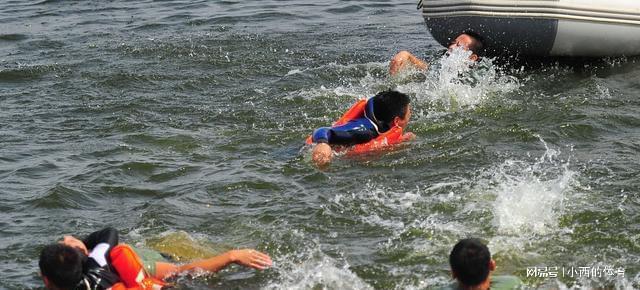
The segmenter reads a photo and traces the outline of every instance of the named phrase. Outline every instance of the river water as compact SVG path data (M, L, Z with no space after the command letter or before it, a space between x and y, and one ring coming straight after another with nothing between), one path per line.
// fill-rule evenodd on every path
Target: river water
M424 289L449 283L448 253L457 240L474 235L487 242L498 265L497 274L517 276L532 288L640 288L640 65L635 58L613 58L585 61L501 61L486 59L470 68L462 51L443 56L443 50L429 35L413 1L382 0L372 1L46 1L2 1L0 20L0 289L42 289L36 263L41 247L68 233L83 235L105 226L118 227L125 242L139 245L150 239L177 233L222 247L254 247L272 255L275 267L261 273L235 266L215 275L182 276L177 279L178 289ZM339 159L325 172L312 166L302 140L315 128L329 124L358 99L391 87L410 94L414 112L409 128L418 139L383 155ZM433 64L428 72L408 72L397 78L387 76L388 60L400 49L409 50ZM557 278L531 277L526 270L546 268L560 272ZM586 267L601 275L577 275Z

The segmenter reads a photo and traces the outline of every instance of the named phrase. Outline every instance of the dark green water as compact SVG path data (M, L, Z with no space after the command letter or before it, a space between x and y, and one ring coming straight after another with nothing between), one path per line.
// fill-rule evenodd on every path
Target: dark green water
M216 275L179 278L180 289L422 289L448 283L447 253L458 239L474 235L487 241L498 264L497 274L517 275L533 288L610 288L627 289L640 288L640 64L632 57L583 62L493 64L489 59L470 71L460 53L442 59L440 46L428 35L414 1L293 1L118 1L4 1L0 15L0 289L35 289L43 287L36 273L39 248L67 233L85 234L108 225L119 227L126 242L143 243L146 239L181 231L218 245L259 248L275 259L275 267L262 273L235 267ZM302 141L314 128L329 124L356 100L392 86L411 95L415 113L408 129L419 137L407 146L383 155L337 160L327 172L312 167ZM547 279L526 277L527 267L624 268L624 276ZM410 50L434 63L427 74L413 72L392 80L387 73L388 60L400 49Z

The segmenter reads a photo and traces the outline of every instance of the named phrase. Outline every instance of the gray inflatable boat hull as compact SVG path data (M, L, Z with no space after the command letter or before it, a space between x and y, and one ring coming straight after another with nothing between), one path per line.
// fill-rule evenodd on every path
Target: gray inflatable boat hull
M451 0L423 0L420 4L425 22L433 37L440 43L445 46L460 33L473 32L481 36L489 54L508 54L599 57L605 56L640 55L640 0L634 0L549 0L545 1L527 0L477 0L473 1Z

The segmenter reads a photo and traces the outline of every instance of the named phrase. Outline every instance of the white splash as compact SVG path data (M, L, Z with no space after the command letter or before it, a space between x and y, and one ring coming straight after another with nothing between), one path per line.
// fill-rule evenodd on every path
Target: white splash
M308 253L303 253L304 259L300 261L300 253L295 257L286 256L280 257L274 263L275 267L271 268L278 272L279 276L276 280L272 281L262 289L280 289L295 290L318 289L374 289L349 269L349 264L345 262L340 262L324 254L317 247L314 249L310 249Z
M491 183L495 185L491 190L497 196L493 205L494 223L500 233L509 234L520 234L524 233L543 234L556 231L558 224L558 220L564 209L565 193L569 190L576 174L568 168L568 161L564 162L558 159L559 151L550 148L545 141L540 138L546 149L545 153L532 164L524 161L508 160L491 171L493 176Z
M406 226L402 219L402 213L411 210L414 204L424 202L424 198L418 193L411 191L398 191L368 182L361 191L346 195L338 194L332 199L336 206L343 209L357 207L358 211L369 213L368 215L359 215L360 219L365 223L378 226L392 231L397 235L404 231Z
M426 74L426 80L421 83L413 82L397 86L399 90L416 96L419 101L426 102L431 102L444 107L445 110L455 110L459 108L474 107L485 102L495 96L515 91L521 86L518 79L503 72L501 68L492 63L492 59L484 58L475 63L469 59L471 52L459 48L453 50L431 65Z

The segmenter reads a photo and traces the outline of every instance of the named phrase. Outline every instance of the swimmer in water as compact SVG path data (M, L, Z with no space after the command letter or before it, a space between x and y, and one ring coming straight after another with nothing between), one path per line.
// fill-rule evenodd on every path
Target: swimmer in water
M396 91L389 90L381 92L368 100L363 117L349 121L345 124L333 127L324 127L316 129L312 135L312 141L315 145L312 151L312 160L319 168L328 165L331 161L333 155L331 146L350 146L368 142L396 126L404 129L407 125L411 115L410 100L407 95ZM407 133L400 137L404 140L410 140L416 136L412 133Z
M449 259L452 277L457 281L447 289L481 290L496 289L518 289L523 283L517 277L511 276L491 276L496 268L496 262L491 258L491 254L487 246L482 243L479 239L471 238L460 240L453 248L450 254Z
M469 59L473 61L477 61L483 48L483 44L479 37L473 33L467 32L460 35L453 40L448 47L448 51L451 51L455 48L459 47L464 50L472 52ZM395 55L390 62L389 72L392 77L402 70L409 67L413 67L422 70L428 69L428 64L407 51L401 51Z
M78 239L72 236L66 236L59 242L47 246L41 251L39 263L40 272L46 288L53 290L64 290L87 289L104 290L115 288L117 284L121 284L120 277L110 264L111 260L109 255L111 250L120 243L117 231L112 228L106 228L91 234L83 240ZM228 251L220 255L180 265L164 261L141 258L145 269L154 279L163 280L174 275L199 269L211 272L216 272L233 263L260 270L270 267L272 263L271 258L267 255L252 249L241 249Z

